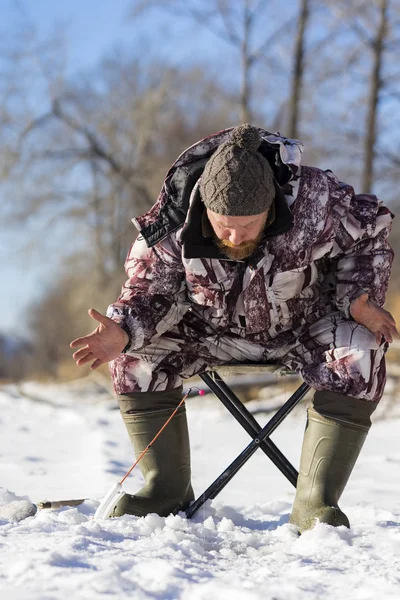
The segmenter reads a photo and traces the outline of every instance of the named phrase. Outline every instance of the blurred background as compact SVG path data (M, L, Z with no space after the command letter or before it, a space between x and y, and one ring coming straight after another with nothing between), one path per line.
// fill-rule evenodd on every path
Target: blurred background
M126 254L137 233L130 219L147 210L156 199L166 171L184 149L206 135L246 121L305 142L304 163L330 169L360 192L375 192L396 214L400 200L398 186L400 171L400 0L226 0L135 0L102 1L0 0L0 380L77 377L85 373L73 363L69 341L94 329L86 310L92 306L102 312L118 295L124 278L123 265ZM391 243L397 253L386 306L400 323L400 219L394 221ZM396 349L391 349L391 361L396 360Z

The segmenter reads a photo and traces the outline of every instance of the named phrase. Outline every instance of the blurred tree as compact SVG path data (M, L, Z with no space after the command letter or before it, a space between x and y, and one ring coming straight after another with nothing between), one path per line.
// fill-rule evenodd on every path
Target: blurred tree
M273 11L278 3L254 0L187 2L149 0L133 3L135 16L153 6L164 7L216 33L241 55L240 93L204 66L173 67L170 62L126 55L119 51L105 58L89 73L67 78L63 35L59 32L50 40L39 43L36 32L30 29L8 41L0 40L0 181L3 200L0 207L4 223L22 225L29 244L26 255L42 250L40 260L46 264L51 250L65 266L57 270L51 285L29 309L29 324L35 344L35 359L54 375L59 361L70 356L69 339L93 328L86 309L92 305L101 310L114 299L124 276L122 267L126 252L136 233L129 220L153 204L168 167L185 148L206 135L241 121L261 122L274 131L288 121L288 135L304 138L308 146L305 163L334 168L342 179L353 181L362 170L364 142L371 147L373 184L380 189L388 182L388 196L394 198L400 161L398 157L398 119L393 110L400 100L398 67L394 58L398 49L399 0L386 0L314 3L310 0L289 3L285 10ZM375 97L375 138L366 136L367 101ZM395 222L393 245L400 247L400 233ZM227 57L216 55L215 64L222 71ZM368 78L375 64L375 93ZM376 26L385 4L385 25ZM384 34L381 46L377 43L380 31ZM377 51L381 47L378 70ZM294 68L289 78L290 63Z
M86 240L89 232L91 243L88 250L93 256L98 285L104 285L121 266L134 233L130 219L150 207L156 198L166 170L184 148L215 129L230 125L234 119L233 102L229 95L206 77L199 68L180 70L160 64L141 69L138 61L117 56L105 60L89 80L82 78L71 83L65 82L58 95L52 97L47 112L30 119L24 126L13 148L14 161L8 175L7 185L13 188L13 205L9 215L17 219L26 219L28 214L41 213L48 220L48 227L56 222L68 223ZM78 240L72 252L82 247Z
M266 0L238 0L234 2L227 0L193 0L183 3L178 0L132 0L132 19L153 8L160 8L174 16L187 17L199 25L208 29L230 46L239 57L240 71L240 91L238 95L239 113L239 119L241 123L254 121L259 112L253 109L255 102L253 88L255 69L259 63L266 63L270 61L272 68L276 63L274 50L282 38L294 30L296 17L292 7L286 6L284 19L276 20L274 7Z
M165 172L182 151L200 138L237 120L232 97L199 68L177 69L161 63L149 65L144 70L137 60L116 54L103 60L95 72L70 81L57 77L60 86L48 84L47 111L40 112L44 102L22 112L18 120L10 105L1 134L7 142L12 161L3 176L2 193L13 198L7 207L7 222L25 223L40 221L43 234L33 236L28 247L30 252L42 250L48 241L58 239L56 251L68 268L55 272L54 283L29 310L29 325L37 351L35 357L51 375L56 372L58 362L70 352L67 341L88 328L87 306L95 305L101 311L117 295L123 278L123 264L128 247L137 235L130 219L148 209L157 197ZM18 64L11 55L7 84L11 90L15 78L20 85L13 88L14 101L19 110L26 93L19 79ZM79 311L73 309L75 296L79 296ZM7 128L11 121L13 125L12 133Z
M371 192L374 177L373 173L374 167L374 158L377 136L377 117L379 98L382 89L384 85L383 76L383 58L388 28L388 0L378 0L377 5L379 16L373 38L370 43L372 52L372 70L370 78L370 89L368 101L367 122L365 139L364 144L364 166L362 182L362 189L366 192Z
M32 345L26 340L7 334L0 334L0 380L5 380L20 381L29 376L34 372L34 350Z
M362 162L360 188L365 192L370 192L374 189L384 194L387 199L395 200L397 195L393 186L397 181L400 162L398 158L400 147L399 115L400 87L400 75L397 58L400 47L400 0L334 0L325 0L325 4L329 6L333 17L342 24L342 38L343 46L353 40L353 47L350 53L343 53L342 62L352 69L352 87L354 99L354 110L358 111L357 128L351 128L348 132L348 138L362 149ZM360 120L364 120L365 124L360 126Z
M310 10L310 0L301 0L296 39L294 51L294 66L292 72L292 77L290 93L288 101L289 105L288 132L289 137L296 139L298 135L299 115L305 63L305 46L306 30L309 18Z

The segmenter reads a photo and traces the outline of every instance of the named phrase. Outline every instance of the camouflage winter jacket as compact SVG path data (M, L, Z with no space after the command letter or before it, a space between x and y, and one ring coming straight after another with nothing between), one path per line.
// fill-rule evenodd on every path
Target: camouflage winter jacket
M355 195L352 187L339 181L332 172L301 165L302 143L260 130L263 142L259 150L269 161L276 177L275 218L266 228L263 239L251 257L243 261L229 260L220 253L212 238L204 231L204 207L198 189L198 180L208 159L218 146L229 138L231 128L204 139L183 152L168 172L157 202L147 214L133 220L140 233L130 250L125 266L129 278L116 302L109 307L107 314L129 332L131 342L126 352L139 350L176 325L190 309L217 332L230 331L244 337L262 332L273 338L290 329L298 330L331 312L339 310L349 319L349 304L365 290L380 306L384 303L393 255L387 240L393 215L374 195Z

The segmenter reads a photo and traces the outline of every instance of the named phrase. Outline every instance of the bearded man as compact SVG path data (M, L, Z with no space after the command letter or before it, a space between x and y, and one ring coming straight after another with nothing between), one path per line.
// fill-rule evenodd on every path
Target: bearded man
M92 309L88 313L100 323L94 332L71 343L71 347L82 347L73 355L79 366L91 361L93 369L109 361L121 412L137 455L150 443L182 398L182 380L223 363L278 363L300 374L315 391L308 415L296 494L291 520L301 532L321 521L336 526L350 524L338 503L371 425L370 418L381 397L385 383L385 351L397 332L393 317L383 308L393 255L387 240L393 215L374 195L356 195L352 187L339 181L332 172L301 165L302 143L247 124L212 135L184 151L168 172L158 200L149 212L133 221L140 232L126 259L127 281L118 300L109 307L106 317ZM153 512L163 515L187 507L193 498L190 476L190 449L184 405L140 463L146 484L136 495L125 494L116 504L114 517L127 513L140 516Z

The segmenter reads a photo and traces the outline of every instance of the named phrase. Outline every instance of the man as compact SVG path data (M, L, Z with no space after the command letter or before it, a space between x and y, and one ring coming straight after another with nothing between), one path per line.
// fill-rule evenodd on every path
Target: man
M355 195L351 187L338 181L332 172L300 165L302 144L247 124L209 136L184 152L169 171L157 202L148 213L134 221L140 233L126 260L128 279L117 302L109 307L107 318L91 308L89 315L100 323L93 333L71 343L72 348L84 346L73 355L79 366L92 361L92 369L111 360L111 371L123 418L137 454L145 448L180 401L182 380L224 362L276 362L296 371L315 389L304 439L298 483L291 520L301 532L312 527L318 520L336 526L350 524L337 504L369 430L371 416L383 392L385 380L384 355L388 345L398 333L393 318L383 307L393 255L387 240L392 219L391 213L372 195ZM187 506L193 498L185 408L181 409L140 464L146 484L135 496L125 494L114 509L114 517L124 514L143 515L152 512L164 515Z

